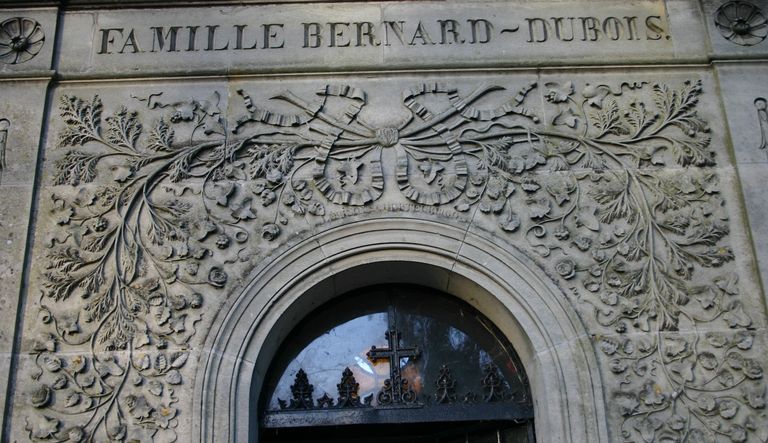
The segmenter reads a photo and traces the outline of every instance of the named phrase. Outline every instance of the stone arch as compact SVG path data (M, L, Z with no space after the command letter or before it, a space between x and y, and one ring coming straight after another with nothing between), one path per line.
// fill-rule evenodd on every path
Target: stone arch
M384 282L415 283L437 289L466 301L498 326L518 352L531 382L538 442L608 442L605 402L599 370L589 335L561 289L531 259L512 246L499 244L473 232L434 221L386 218L348 223L315 235L298 243L255 270L247 287L238 295L230 299L217 315L202 352L195 387L194 434L202 441L256 441L257 423L254 417L262 379L282 339L313 309L334 297L360 287Z

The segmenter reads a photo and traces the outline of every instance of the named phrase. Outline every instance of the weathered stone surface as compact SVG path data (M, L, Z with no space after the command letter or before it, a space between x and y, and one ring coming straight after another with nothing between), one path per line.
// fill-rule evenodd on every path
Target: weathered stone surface
M422 3L318 4L309 9L301 5L193 9L180 16L175 10L112 10L69 13L63 25L71 43L62 48L61 74L74 77L97 75L127 76L166 73L214 72L240 73L255 69L261 72L354 69L438 68L606 63L618 56L623 62L700 61L705 59L704 30L693 13L699 7L692 1L674 2L669 12L662 1L634 1L630 3L587 2L570 5L559 2L526 2L512 8L504 2L454 3L438 8Z
M56 9L49 8L41 8L39 9L6 9L0 10L0 35L0 72L0 76L21 76L50 75L57 17Z
M766 312L759 268L766 282L768 234L760 223L768 211L760 183L768 158L760 147L768 136L768 79L764 60L721 62L725 59L764 57L767 43L721 33L714 20L733 3L756 33L766 8L760 3L673 0L620 2L449 2L439 8L426 2L147 9L82 9L63 12L60 45L47 40L37 56L0 69L3 77L41 75L52 60L59 76L46 106L43 83L0 83L0 140L8 148L1 185L11 212L1 214L11 247L2 250L0 306L10 320L0 328L0 355L17 359L5 435L15 440L54 441L244 441L256 434L260 381L281 341L311 309L346 291L375 282L421 283L464 299L497 323L519 352L531 379L540 441L665 441L756 442L768 439L765 410ZM11 349L24 255L31 254L18 349ZM52 10L30 10L46 36L55 34ZM33 182L40 136L46 137L40 183ZM28 242L26 230L33 192L34 231ZM573 18L576 36L562 34Z
M725 106L728 124L730 128L734 152L752 232L752 237L757 255L763 284L768 283L768 246L764 223L766 206L762 183L768 160L767 144L768 136L768 114L764 111L768 94L766 65L761 63L739 64L725 63L716 67L722 91L722 99Z
M22 292L22 279L27 241L27 228L30 221L34 183L43 116L43 106L47 82L2 82L0 86L0 95L4 98L0 105L0 192L2 196L2 209L0 213L0 227L2 234L0 253L0 310L3 320L0 324L0 359L6 368L10 368L17 323L16 318ZM0 398L5 398L11 371L3 371L0 375ZM5 401L0 406L1 424L5 423Z

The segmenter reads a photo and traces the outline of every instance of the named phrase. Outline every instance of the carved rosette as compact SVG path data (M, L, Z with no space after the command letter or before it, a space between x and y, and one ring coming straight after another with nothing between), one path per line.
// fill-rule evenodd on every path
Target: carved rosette
M739 284L728 239L730 229L716 172L709 125L696 111L703 88L698 79L677 83L627 82L615 84L529 83L510 93L498 86L481 86L468 91L429 81L403 91L402 107L411 118L377 127L362 123L357 116L369 103L364 90L346 85L323 86L313 97L283 92L274 99L296 111L282 114L240 92L246 114L231 124L219 110L219 94L179 101L150 93L131 107L104 106L100 98L60 97L62 127L48 204L51 225L45 227L45 285L40 307L41 333L32 344L36 368L30 406L40 411L29 419L27 429L32 440L100 439L152 441L175 435L179 384L186 383L185 367L203 304L213 302L230 288L232 268L252 256L264 256L308 220L322 230L328 208L372 205L390 188L393 200L471 215L473 221L534 256L575 295L570 299L588 325L603 368L614 420L613 436L631 441L763 441L764 417L763 357L754 351L757 336ZM302 380L294 394L295 407L314 401ZM341 381L338 402L354 401L352 380ZM396 396L407 396L410 388L392 376L388 388ZM501 395L490 372L485 397L488 402ZM450 398L450 380L443 379L443 398ZM332 407L330 396L320 403Z
M41 51L45 41L45 35L40 24L33 19L25 17L15 17L6 20L0 23L0 63L11 64L20 64L32 59Z
M717 28L722 36L726 39L738 45L745 46L752 46L762 42L768 35L768 19L760 7L753 3L746 1L737 0L735 1L729 1L720 6L715 13L714 21Z

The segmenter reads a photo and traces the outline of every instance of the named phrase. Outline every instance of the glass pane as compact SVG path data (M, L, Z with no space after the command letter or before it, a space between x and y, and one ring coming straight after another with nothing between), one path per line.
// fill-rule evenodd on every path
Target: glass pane
M432 290L413 286L382 286L353 293L323 307L304 320L299 328L283 344L283 351L274 362L264 388L268 410L290 409L295 394L292 390L301 369L306 375L306 383L313 387L309 396L309 386L301 386L301 391L310 401L294 402L298 409L314 409L337 405L339 397L339 386L345 369L349 368L359 388L359 399L372 407L382 406L377 396L391 377L390 358L392 348L397 346L401 374L416 395L415 403L398 397L389 406L402 404L429 406L445 403L453 404L520 401L528 402L526 378L517 356L497 330L474 309L462 302ZM397 330L400 340L386 338L388 330ZM378 358L371 358L371 346L376 346ZM412 412L419 415L423 409Z
M366 354L372 344L386 347L386 341L381 332L387 328L387 313L375 313L353 319L331 329L315 339L296 356L289 364L277 385L269 407L273 409L280 409L278 399L290 400L292 396L290 388L299 370L304 370L310 383L314 386L314 398L320 398L325 394L333 398L337 398L337 385L345 368L350 368L359 386L359 396L363 398L376 393L389 375L388 368L374 365L367 359Z

